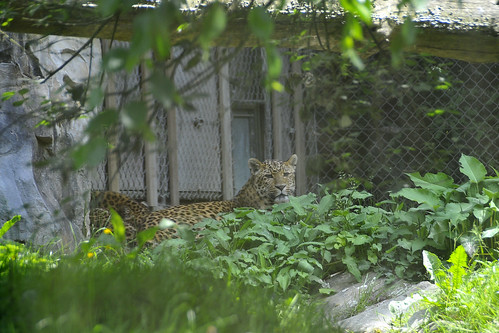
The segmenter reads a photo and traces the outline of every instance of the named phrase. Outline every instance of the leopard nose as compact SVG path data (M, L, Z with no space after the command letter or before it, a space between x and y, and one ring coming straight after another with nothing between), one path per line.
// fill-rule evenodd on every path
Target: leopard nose
M274 186L276 186L276 189L277 187L280 191L284 191L282 190L287 186L284 184L279 184Z

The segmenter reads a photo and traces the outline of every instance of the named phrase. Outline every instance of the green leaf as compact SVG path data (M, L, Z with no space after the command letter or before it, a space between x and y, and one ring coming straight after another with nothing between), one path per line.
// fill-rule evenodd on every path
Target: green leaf
M269 41L271 36L273 32L274 26L273 22L269 15L263 7L254 7L250 12L248 16L248 23L251 30L253 34L263 42Z
M458 288L462 283L462 279L466 272L464 268L468 268L467 262L468 258L464 247L460 244L454 251L451 255L448 261L453 264L449 269L449 271L452 275L452 288Z
M363 22L369 25L372 23L371 16L371 1L367 0L368 1L348 0L340 0L341 6L348 12L359 17Z
M298 216L304 216L307 214L301 203L299 198L297 197L290 197L289 200L291 201L289 201L293 208L295 212Z
M337 290L330 288L320 288L319 291L319 293L326 295L330 295L337 292L335 291Z
M201 46L206 52L209 48L214 39L218 37L225 29L227 21L226 13L221 4L215 2L209 9L203 21L202 26L201 33L199 37L199 41Z
M317 212L321 217L325 215L329 210L333 208L334 200L335 200L333 196L329 194L327 195L325 195L321 200L317 208Z
M11 91L9 91L2 93L1 101L2 99L2 101L6 101L13 97L14 95L15 97L15 92Z
M73 166L75 170L79 169L85 164L91 167L95 167L105 160L107 153L107 149L108 145L107 140L100 136L96 136L91 138L88 142L82 145L73 151L71 155L73 159Z
M358 267L357 263L354 258L350 256L347 256L342 259L342 262L346 265L348 270L357 280L359 283L361 280L361 273Z
M123 221L121 217L114 209L110 208L111 216L111 220L110 220L113 227L113 234L116 240L120 243L124 243L126 236L125 227Z
M133 131L143 131L148 128L147 119L147 115L148 111L146 103L139 101L135 101L127 104L120 115L121 121L126 128Z
M489 228L483 231L481 235L482 238L491 238L495 237L495 235L499 233L499 227L491 227L493 228ZM1 234L0 236L1 238Z
M444 268L442 263L438 257L434 254L428 251L424 250L423 251L423 264L430 275L431 279L435 281L437 283L441 283L445 278L445 273L443 270Z
M291 279L289 272L291 268L292 267L288 266L280 270L276 278L276 280L283 291L286 291L289 285L290 285Z
M369 236L362 234L356 234L351 240L352 244L357 246L372 242L372 238Z
M416 239L414 239L411 243L411 249L412 253L413 253L422 249L426 246L427 243L426 240L425 240L418 238Z
M473 157L462 154L462 155L459 161L461 165L460 171L468 177L472 183L477 183L484 180L487 172L483 164L477 159Z
M9 229L16 223L21 220L21 215L14 215L10 220L5 222L0 229L0 238L2 238Z
M314 269L314 267L306 260L300 260L299 259L297 268L301 271L306 272L310 274L313 273Z
M272 45L266 47L267 68L268 70L267 76L267 80L270 80L270 84L273 82L280 76L282 68L282 60L280 55L276 47Z
M119 117L118 113L114 110L108 109L98 113L90 120L85 131L90 134L101 134L105 130L114 125L118 122Z
M415 188L405 188L392 195L396 197L398 196L402 196L410 200L415 201L421 204L425 203L434 208L441 205L442 203L438 197L438 196L429 190L425 189Z
M154 72L151 78L151 92L157 101L158 100L166 110L172 107L176 104L181 104L181 98L175 88L175 86L171 79L162 74L158 72Z
M158 228L160 227L157 226L141 231L137 234L137 243L139 248L141 248L149 241L153 239L154 239L156 232L160 229Z
M352 199L354 199L363 200L367 198L372 197L372 194L371 194L366 191L360 191L362 192L357 191L353 191L352 195Z
M407 174L415 185L425 189L440 192L440 193L452 188L454 184L454 180L449 176L444 173L440 172L436 174L431 173L427 173L422 177L419 172L415 173L411 173Z
M105 69L111 72L116 72L124 69L127 62L128 52L125 48L113 48L104 55L102 62Z

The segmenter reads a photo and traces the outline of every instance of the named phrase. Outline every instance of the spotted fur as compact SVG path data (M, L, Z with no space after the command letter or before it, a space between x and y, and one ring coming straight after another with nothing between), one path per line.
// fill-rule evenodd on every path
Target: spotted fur
M251 175L248 181L232 200L195 203L187 205L180 205L152 212L145 206L122 194L114 192L105 192L98 194L97 207L104 208L114 208L120 215L125 214L125 222L140 231L157 226L165 218L173 221L178 224L187 224L192 226L206 218L218 218L220 213L227 213L238 207L251 207L259 209L270 209L273 204L287 202L290 196L295 196L295 172L297 160L297 155L292 155L287 162L268 160L261 162L254 158L249 159L248 163ZM169 238L174 237L176 232L174 227L157 231L155 240L159 241Z

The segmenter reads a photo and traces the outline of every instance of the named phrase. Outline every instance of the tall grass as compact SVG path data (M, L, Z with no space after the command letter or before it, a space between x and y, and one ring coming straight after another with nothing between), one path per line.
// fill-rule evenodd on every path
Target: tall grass
M317 305L300 299L278 297L270 291L244 285L228 285L222 280L213 278L213 274L199 270L188 269L179 261L173 258L166 258L151 265L145 265L133 259L122 260L111 265L95 260L80 261L62 260L56 268L47 270L39 266L19 266L13 261L2 269L0 276L0 331L5 332L217 332L335 332Z

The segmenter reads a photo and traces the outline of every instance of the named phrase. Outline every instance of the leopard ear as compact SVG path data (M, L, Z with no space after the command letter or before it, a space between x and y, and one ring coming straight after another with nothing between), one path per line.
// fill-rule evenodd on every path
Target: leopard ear
M248 161L249 168L251 172L252 175L256 175L260 170L263 166L263 163L258 160L259 159L254 158L250 158Z
M298 158L296 154L294 154L288 159L289 160L285 163L294 167L296 167L297 163L297 160Z

